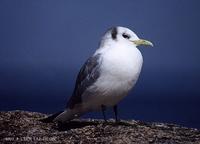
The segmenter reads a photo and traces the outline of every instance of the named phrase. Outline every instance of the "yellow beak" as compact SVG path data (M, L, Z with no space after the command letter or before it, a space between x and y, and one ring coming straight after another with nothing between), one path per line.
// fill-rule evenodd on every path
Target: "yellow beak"
M142 39L131 41L137 46L141 45L152 46L153 48L153 43L147 40Z

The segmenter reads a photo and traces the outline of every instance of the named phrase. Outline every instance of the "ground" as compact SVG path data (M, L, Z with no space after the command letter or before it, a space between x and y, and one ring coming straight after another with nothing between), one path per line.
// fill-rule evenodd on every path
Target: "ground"
M39 120L47 116L48 115L35 112L19 111L9 111L7 112L0 112L0 143L56 143L117 143L150 144L148 143L163 144L177 144L181 143L186 144L200 144L200 131L196 129L187 128L172 124L156 123L149 123L138 121L133 120L127 121L122 120L121 122L115 123L114 120L109 120L107 123L102 120L86 119L74 120L65 124L49 123L44 123Z

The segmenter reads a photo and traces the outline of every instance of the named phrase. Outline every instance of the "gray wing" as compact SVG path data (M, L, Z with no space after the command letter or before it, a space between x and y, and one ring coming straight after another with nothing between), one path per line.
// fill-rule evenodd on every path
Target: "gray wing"
M99 69L101 62L100 57L100 53L89 58L85 63L80 70L78 75L76 81L75 87L72 95L67 103L67 104L66 108L70 108L71 109L77 104L81 103L82 101L82 95L88 87L92 85L98 79L100 75L100 69Z

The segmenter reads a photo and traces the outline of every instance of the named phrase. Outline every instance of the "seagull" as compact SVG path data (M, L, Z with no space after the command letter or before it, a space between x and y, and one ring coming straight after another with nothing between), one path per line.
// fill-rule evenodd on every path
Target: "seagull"
M102 111L105 122L106 120L105 111L107 107L112 107L114 111L115 116L115 120L118 121L118 116L117 105L122 99L126 97L129 92L135 85L137 81L140 74L143 62L143 58L141 53L137 47L141 45L154 46L151 42L143 39L139 39L137 35L132 31L125 27L118 26L111 28L105 33L100 42L99 47L92 56L88 58L84 65L81 68L77 77L75 87L71 97L70 98L67 103L65 110L57 113L47 118L47 119L62 123L67 122L73 119L78 118L84 114L91 111Z

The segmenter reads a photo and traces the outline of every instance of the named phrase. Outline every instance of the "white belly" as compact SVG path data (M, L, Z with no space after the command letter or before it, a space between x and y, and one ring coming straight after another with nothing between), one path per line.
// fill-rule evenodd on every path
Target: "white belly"
M87 95L83 96L83 101L87 106L90 109L99 109L102 104L108 106L113 106L115 105L122 99L127 95L130 90L135 84L139 76L141 69L143 61L142 56L138 49L134 48L136 49L132 49L124 51L124 49L119 49L113 50L104 54L102 64L100 68L101 70L101 75L91 88L96 90L97 94L92 95L88 96Z

